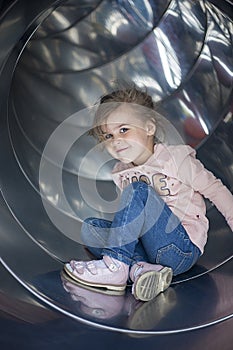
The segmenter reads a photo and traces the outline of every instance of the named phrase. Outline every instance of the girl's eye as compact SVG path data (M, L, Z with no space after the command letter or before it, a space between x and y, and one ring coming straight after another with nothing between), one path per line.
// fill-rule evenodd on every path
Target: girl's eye
M126 133L129 129L125 127L124 127L120 129L120 133Z
M105 134L104 137L105 140L108 140L112 138L112 134Z

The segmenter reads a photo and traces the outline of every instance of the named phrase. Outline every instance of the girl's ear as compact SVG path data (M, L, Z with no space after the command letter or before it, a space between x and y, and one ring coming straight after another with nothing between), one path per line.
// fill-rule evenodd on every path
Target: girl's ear
M152 119L148 120L146 122L146 127L147 135L150 136L154 135L156 131L156 128L155 121Z

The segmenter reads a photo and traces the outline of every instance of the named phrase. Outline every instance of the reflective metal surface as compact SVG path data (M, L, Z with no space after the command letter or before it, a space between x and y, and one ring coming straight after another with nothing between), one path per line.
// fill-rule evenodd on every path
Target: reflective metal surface
M161 344L163 338L170 347L176 341L181 349L194 334L200 334L199 338L190 343L190 349L204 348L203 344L219 345L211 340L209 330L216 329L222 334L220 348L229 349L233 310L233 284L232 273L233 235L220 214L207 202L208 214L211 223L207 247L197 266L187 273L175 278L168 291L149 303L136 302L128 289L125 295L106 295L94 290L85 290L60 274L63 263L73 257L88 259L87 253L73 233L77 232L78 237L82 220L89 215L108 216L102 204L94 198L92 189L95 182L101 197L110 202L116 195L113 185L107 173L112 165L100 152L94 152L85 164L84 171L80 176L80 165L90 150L95 149L95 143L85 134L92 122L85 112L92 106L99 97L113 88L116 80L134 81L139 86L146 85L158 105L159 110L178 131L183 140L197 149L198 157L233 191L232 94L233 74L232 21L232 8L223 1L217 3L218 7L207 1L176 0L166 1L139 0L85 1L42 1L34 3L25 1L10 2L3 9L0 26L0 38L5 54L1 53L1 66L0 97L1 101L0 144L1 173L0 178L1 197L0 202L0 254L3 267L0 275L7 276L6 270L15 278L7 277L1 291L3 304L8 305L6 299L14 280L20 291L18 305L16 293L10 297L20 309L34 310L34 303L47 314L53 319L67 317L78 321L78 331L93 334L93 329L109 330L111 335L120 332L132 336L131 343L140 337L151 347ZM51 179L46 183L41 183L40 172L42 154L52 134L76 112L75 125L67 123L68 129L80 136L70 146L65 154L62 172L62 187L66 201L64 205L57 182ZM59 155L66 139L60 138L56 145L55 154ZM48 208L53 217L58 217L64 227L59 229L48 214ZM58 165L46 157L46 163L52 168L58 169ZM3 312L16 315L14 309L6 305ZM32 316L20 312L23 319L28 323ZM18 282L25 287L26 308L23 292ZM96 177L95 171L98 164L103 164ZM85 192L80 187L80 178Z

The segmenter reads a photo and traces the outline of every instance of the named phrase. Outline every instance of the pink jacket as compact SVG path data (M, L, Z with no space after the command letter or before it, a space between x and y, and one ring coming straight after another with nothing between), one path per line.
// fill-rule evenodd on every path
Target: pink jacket
M135 166L131 163L127 164L119 162L115 165L112 175L115 183L121 190L130 183L137 181L143 181L154 187L154 188L180 220L187 232L191 240L203 253L207 238L207 234L209 226L208 220L206 217L206 208L203 196L211 201L223 215L233 232L233 196L229 190L211 172L204 168L203 164L197 159L195 150L186 145L170 146L162 144L157 144L154 148L154 153L143 165Z

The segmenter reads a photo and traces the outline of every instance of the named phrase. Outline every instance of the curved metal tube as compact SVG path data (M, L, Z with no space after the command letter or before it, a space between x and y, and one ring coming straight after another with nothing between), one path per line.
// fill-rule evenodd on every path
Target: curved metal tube
M123 0L101 1L53 1L45 0L38 4L15 3L11 10L4 14L1 25L13 39L4 42L6 35L3 31L0 37L6 49L6 57L0 57L2 66L0 88L1 108L1 145L0 156L2 167L0 179L1 192L0 205L1 224L0 229L1 244L0 248L1 262L6 268L30 293L49 305L74 319L99 328L141 335L182 333L212 325L231 318L233 313L232 280L231 276L233 236L220 214L207 202L208 214L211 223L208 246L198 265L186 274L176 277L171 288L165 293L149 303L136 303L131 294L127 292L124 296L103 295L93 290L87 290L69 282L60 274L63 262L73 257L86 259L87 255L78 239L81 222L87 216L108 216L107 210L93 193L94 184L104 202L113 202L116 194L107 173L113 162L95 149L95 145L86 133L91 124L92 108L99 96L111 90L117 80L131 81L140 86L145 84L156 102L161 113L178 132L180 139L196 148L200 160L232 190L233 179L232 102L233 69L232 20L210 2L185 0L133 1ZM60 157L66 143L62 166L43 154L46 146L62 125L63 132L53 145L55 157ZM61 171L61 184L51 176L45 181L40 175L44 166L53 171ZM13 20L17 32L10 27ZM67 134L73 141L67 144Z

